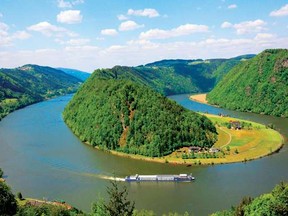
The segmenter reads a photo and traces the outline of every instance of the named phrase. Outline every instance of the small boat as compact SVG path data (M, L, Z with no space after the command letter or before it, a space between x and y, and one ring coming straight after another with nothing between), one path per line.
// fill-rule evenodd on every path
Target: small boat
M141 175L135 174L137 175L127 176L125 177L125 181L130 182L150 181L170 181L177 182L190 182L196 178L191 175L193 174L188 174L170 175Z

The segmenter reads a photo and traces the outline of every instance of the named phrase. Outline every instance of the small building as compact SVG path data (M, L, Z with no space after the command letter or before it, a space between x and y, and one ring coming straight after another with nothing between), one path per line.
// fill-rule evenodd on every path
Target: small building
M199 152L203 149L201 147L195 146L191 146L187 149L190 149L188 150L190 154L192 152L197 153Z
M231 129L239 130L242 129L241 123L238 121L231 121L229 122L231 126Z
M213 148L213 147L209 149L209 153L216 153L220 152L220 149L216 148Z

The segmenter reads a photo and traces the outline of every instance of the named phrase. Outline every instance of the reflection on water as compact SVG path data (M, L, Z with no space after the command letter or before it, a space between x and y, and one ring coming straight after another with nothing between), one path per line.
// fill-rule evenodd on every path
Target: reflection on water
M277 154L247 163L211 166L177 166L170 164L162 164L129 159L120 157L96 150L80 142L63 122L61 114L71 96L62 97L36 104L17 111L9 115L0 122L0 165L8 176L7 181L16 192L21 191L24 196L29 197L56 199L62 199L89 212L91 203L96 201L99 195L105 196L106 187L109 183L108 179L116 177L122 178L127 175L140 174L168 174L191 173L197 178L191 183L156 182L124 183L129 189L130 198L136 201L136 207L150 209L160 213L171 211L186 212L192 212L196 215L203 215L229 207L233 204L238 203L241 198L246 195L255 196L269 191L278 183L283 180L288 180L287 164L288 164L287 145ZM273 117L254 114L229 111L205 105L190 101L187 95L179 95L169 97L189 109L217 114L221 112L229 115L266 124L273 123L286 137L288 133L287 128L288 123L287 119Z

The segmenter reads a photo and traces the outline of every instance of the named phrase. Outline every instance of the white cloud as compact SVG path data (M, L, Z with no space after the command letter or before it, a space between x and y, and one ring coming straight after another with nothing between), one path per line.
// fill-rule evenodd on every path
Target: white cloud
M229 9L233 9L237 8L237 5L236 4L232 4L227 7Z
M243 34L247 34L255 32L260 32L264 30L266 30L266 28L264 27L266 24L263 20L257 19L258 20L251 21L247 21L236 24L232 24L226 21L227 22L222 23L221 28L233 28L235 29L237 34L241 35Z
M58 7L61 8L71 8L75 5L81 4L84 3L84 0L76 0L72 1L58 0Z
M144 27L144 25L140 25L133 21L129 20L129 21L122 22L119 27L119 31L128 31L133 30Z
M159 14L157 10L149 8L147 8L143 10L137 10L129 9L127 13L127 15L141 16L145 16L151 18L160 16L159 15Z
M155 29L151 29L145 32L142 32L140 35L140 39L164 39L168 38L181 36L188 35L196 33L204 32L208 32L208 26L204 25L188 24L186 24L170 30Z
M0 36L3 36L8 35L8 31L9 27L7 24L0 22Z
M65 11L61 11L60 14L57 15L57 21L61 23L71 24L80 23L82 22L82 18L83 18L81 14L80 10L67 10Z
M267 33L258 33L255 37L254 39L258 41L261 40L269 40L276 37L276 35Z
M275 10L270 13L270 16L277 16L275 17L282 16L288 16L288 4L285 5L278 10Z
M27 39L31 37L31 35L25 31L19 31L15 32L12 36L13 40L14 39L24 40Z
M258 19L254 21L248 21L237 24L234 25L235 30L236 28L237 34L244 34L252 32L259 32L266 29L263 27L267 24L262 20Z
M28 30L33 31L39 32L46 36L50 37L53 36L61 37L64 35L70 36L71 37L75 37L76 35L75 33L71 32L64 28L53 25L48 22L45 21L31 26L27 28Z
M258 33L256 37L240 37L236 39L220 38L212 38L189 42L153 42L143 39L131 41L124 44L118 44L107 47L101 48L94 46L85 45L81 46L73 46L71 45L57 49L41 49L33 51L29 50L13 51L4 51L4 49L0 49L0 63L1 67L17 67L28 63L43 65L48 65L54 67L69 67L91 72L97 68L103 68L112 67L116 65L122 65L133 66L140 65L163 59L194 59L201 58L205 59L214 58L229 58L244 54L252 53L256 54L266 49L278 47L288 48L288 37L279 37L276 35L271 35L262 33Z
M61 8L71 8L72 6L72 4L71 3L67 1L67 2L63 0L58 0L58 7Z
M73 46L82 46L87 45L90 41L90 39L80 38L76 39L71 39L65 43L68 45Z
M139 40L132 40L127 42L128 45L137 46L142 49L146 50L147 49L155 49L159 48L159 44L151 42L152 41L146 40L141 39Z
M117 35L118 33L116 29L105 29L101 30L101 33L102 35L113 36Z
M221 24L221 28L229 28L234 26L229 22L226 21Z
M121 14L117 16L118 20L123 21L123 20L127 20L130 19L126 16L122 14Z
M32 36L25 31L18 31L13 34L9 34L8 29L9 31L9 26L7 24L0 22L0 47L5 47L12 46L14 40L23 40L27 39L31 37Z

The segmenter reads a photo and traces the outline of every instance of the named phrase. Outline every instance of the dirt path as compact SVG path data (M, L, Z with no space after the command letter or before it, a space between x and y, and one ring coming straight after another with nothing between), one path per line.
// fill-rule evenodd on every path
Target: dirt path
M219 128L220 130L229 135L229 139L227 143L224 145L220 147L223 148L230 144L232 140L232 135L226 131L224 130L220 127Z

